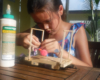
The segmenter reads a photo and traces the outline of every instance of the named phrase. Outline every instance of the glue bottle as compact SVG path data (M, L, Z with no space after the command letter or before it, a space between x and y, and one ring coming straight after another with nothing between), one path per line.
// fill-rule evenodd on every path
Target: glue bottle
M15 65L15 44L16 30L16 20L14 20L14 16L10 14L11 12L10 5L7 5L6 15L5 13L3 16L4 17L0 19L0 66L3 67L11 67Z

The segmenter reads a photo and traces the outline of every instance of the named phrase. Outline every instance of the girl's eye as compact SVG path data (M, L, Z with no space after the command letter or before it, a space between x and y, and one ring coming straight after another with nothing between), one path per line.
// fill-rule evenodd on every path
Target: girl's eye
M50 20L46 20L46 23L50 23L52 21Z
M36 24L40 24L42 23L36 22L35 21Z
M42 29L43 29L43 25L41 23L37 23L38 26Z
M46 23L49 23L51 21L47 20Z
M37 24L38 26L42 26L42 24Z
M37 23L37 25L43 25L41 23Z

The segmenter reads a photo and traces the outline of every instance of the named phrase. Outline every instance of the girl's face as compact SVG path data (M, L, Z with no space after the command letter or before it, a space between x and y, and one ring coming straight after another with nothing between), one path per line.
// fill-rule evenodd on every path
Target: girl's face
M56 14L58 13L50 12L42 11L44 12L38 12L31 14L32 17L37 24L41 29L43 29L50 34L54 34L58 31L59 27L60 19L59 15Z

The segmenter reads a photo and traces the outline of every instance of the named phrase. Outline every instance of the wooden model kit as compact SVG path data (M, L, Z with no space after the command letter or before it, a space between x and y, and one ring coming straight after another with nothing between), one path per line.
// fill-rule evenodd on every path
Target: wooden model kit
M47 57L45 56L39 55L32 57L31 56L31 50L32 42L32 38L33 30L43 31L42 32L42 37L41 41L43 41L44 37L44 30L41 29L31 28L31 32L30 35L31 33L30 39L30 43L29 52L29 56L24 58L26 59L24 60L29 61L31 61L31 64L34 65L38 66L40 63L43 64L51 65L51 68L54 69L59 69L61 68L59 67L64 68L68 66L72 63L72 60L70 58L70 54L72 41L73 31L69 30L64 30L63 38L62 47L60 51L60 58L51 57ZM68 58L66 59L64 59L62 58L63 54L64 43L65 41L66 32L71 32L71 39L70 46L68 54Z

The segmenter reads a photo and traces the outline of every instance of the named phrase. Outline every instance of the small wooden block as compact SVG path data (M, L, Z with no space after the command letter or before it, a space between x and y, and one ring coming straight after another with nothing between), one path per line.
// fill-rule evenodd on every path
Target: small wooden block
M32 59L31 57L29 60L29 57L25 57L26 62L27 61L31 61Z
M25 57L25 59L26 61L31 61L31 64L34 65L38 66L39 64L39 63L51 65L51 68L54 69L60 69L60 67L64 68L71 64L73 62L69 59L62 59L62 63L60 65L60 58L51 57L47 57L38 55L38 56L31 57L30 60L27 58L29 57Z
M34 65L38 66L39 64L39 63L32 61L31 60L31 64Z

